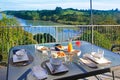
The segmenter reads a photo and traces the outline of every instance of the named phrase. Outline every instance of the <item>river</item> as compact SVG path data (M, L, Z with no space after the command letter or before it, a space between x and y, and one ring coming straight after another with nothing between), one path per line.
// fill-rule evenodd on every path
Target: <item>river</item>
M24 30L29 32L33 34L33 35L39 33L48 33L52 35L52 36L56 38L56 32L56 30L58 34L57 35L59 37L57 37L59 41L63 40L64 40L64 41L69 39L67 38L72 38L78 34L78 30L76 29L75 31L75 28L67 28L69 27L65 28L62 28L58 27L60 28L57 27L57 31L55 27L57 26L62 26L60 27L66 26L58 23L57 23L49 21L45 21L35 20L26 20L18 18L17 19L20 23L21 26L23 26ZM14 16L6 15L9 17L13 17Z

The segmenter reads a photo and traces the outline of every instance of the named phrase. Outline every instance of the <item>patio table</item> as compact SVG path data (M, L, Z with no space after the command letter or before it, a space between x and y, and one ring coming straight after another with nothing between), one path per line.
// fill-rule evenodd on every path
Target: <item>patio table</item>
M48 74L47 78L44 80L66 80L66 79L70 80L74 80L87 77L92 76L99 75L97 74L102 74L108 72L112 72L113 76L113 80L114 78L114 70L120 69L120 55L118 54L116 54L112 52L111 51L101 47L97 46L85 41L81 41L81 46L79 47L75 46L75 41L73 41L72 44L73 44L73 48L77 50L81 50L81 56L80 54L79 58L84 57L82 56L86 53L91 53L89 52L93 51L97 52L98 49L100 49L104 50L104 57L107 59L111 61L111 63L106 65L101 65L97 64L98 67L96 68L91 68L86 65L80 63L74 62L71 64L66 64L66 65L68 68L68 72L57 74L53 75L49 73L48 69L43 65ZM16 46L10 49L9 54L8 64L7 75L7 80L20 80L24 79L29 80L34 80L35 77L33 76L31 68L34 66L39 65L43 66L42 65L45 60L45 59L42 58L42 56L41 52L36 50L36 45L38 46L39 45L39 46L43 45L48 47L52 47L57 43L47 43L43 44L37 44L27 45L22 45ZM24 49L26 50L28 55L30 55L30 62L28 62L27 64L20 66L22 65L17 65L12 63L12 58L14 54L14 50L18 50L16 49ZM65 46L69 43L67 42L62 42L61 44L64 46Z

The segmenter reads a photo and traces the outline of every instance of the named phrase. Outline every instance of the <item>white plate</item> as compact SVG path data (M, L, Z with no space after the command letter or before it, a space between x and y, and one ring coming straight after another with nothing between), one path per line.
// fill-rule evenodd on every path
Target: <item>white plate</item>
M43 46L36 46L36 49L40 51L43 51L49 50L47 47ZM46 48L44 49L42 50L42 48Z
M61 46L64 48L61 50L66 51L67 51L68 47L69 46ZM56 51L55 48L56 47L50 47L50 49Z

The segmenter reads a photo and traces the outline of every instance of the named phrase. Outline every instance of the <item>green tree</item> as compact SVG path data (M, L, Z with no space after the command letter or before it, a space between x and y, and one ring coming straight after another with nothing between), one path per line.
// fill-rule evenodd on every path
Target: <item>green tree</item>
M29 10L23 11L6 11L7 14L13 15L20 18L31 20L43 20L48 21L50 20L55 22L59 22L65 24L70 24L79 25L77 24L85 25L90 24L90 10L79 10L70 8L64 9L63 9L60 7L56 7L56 9L54 10L44 10L28 11ZM112 24L120 24L120 11L117 9L113 10L105 10L107 11L101 10L93 10L93 22L95 25L99 25L103 24L101 25L106 24L104 25L108 24L110 25L110 24L114 25Z
M39 34L34 35L34 41L35 39L38 43L42 43L55 42L56 41L54 37L47 33L41 34L43 33L39 33Z
M16 26L20 25L20 24L15 17L13 18L9 18L4 14L2 14L2 19L0 21L0 26Z
M6 62L7 60L7 56L8 58L7 54L9 51L11 47L18 45L29 44L33 44L38 43L33 39L33 35L32 34L25 31L24 30L23 28L18 26L19 22L15 19L11 18L7 18L4 14L3 17L0 21L0 54L2 54L4 58L3 58Z
M55 12L57 14L61 14L62 12L62 8L60 7L56 7Z
M110 41L105 35L100 33L96 31L93 32L94 36L93 35L94 39L94 44L98 45L107 49L110 49L112 44L111 43ZM79 39L87 41L92 42L92 32L88 30L89 31L84 32L81 36L82 37L77 38Z

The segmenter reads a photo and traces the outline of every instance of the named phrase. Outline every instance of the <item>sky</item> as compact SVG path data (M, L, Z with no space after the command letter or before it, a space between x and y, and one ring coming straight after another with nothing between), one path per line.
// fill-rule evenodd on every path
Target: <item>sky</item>
M62 7L63 9L68 8L80 9L78 10L83 9L90 9L90 0L0 0L0 11L11 10L45 10L43 9L51 10L55 9L57 7ZM120 0L92 0L92 9L101 10L109 10L118 8L120 11L120 5L119 7L120 3Z

